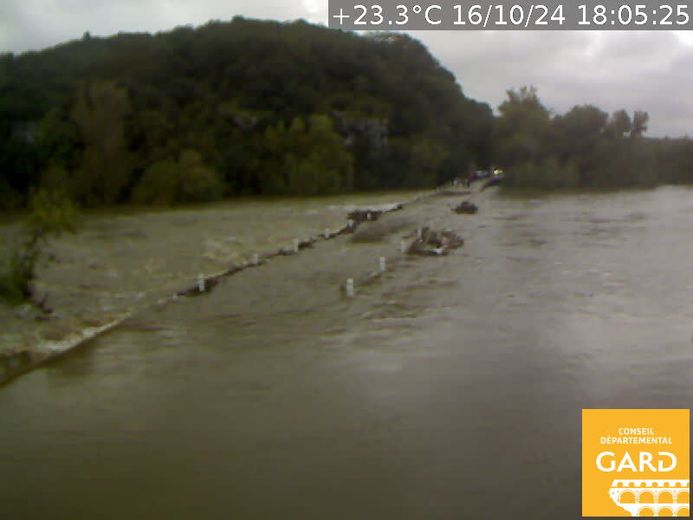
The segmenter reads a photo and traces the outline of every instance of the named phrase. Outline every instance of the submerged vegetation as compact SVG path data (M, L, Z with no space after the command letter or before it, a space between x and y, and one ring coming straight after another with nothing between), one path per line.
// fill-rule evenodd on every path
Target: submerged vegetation
M39 262L46 259L44 253L45 242L49 237L58 235L67 231L74 231L78 216L78 209L70 199L61 191L40 190L32 195L29 203L30 211L23 234L16 244L4 246L0 254L0 299L14 306L29 301L41 305L33 291L32 284L36 274L36 269Z
M318 195L358 190L429 187L466 174L472 168L496 165L508 170L508 185L550 188L627 186L693 182L693 143L689 140L648 139L644 136L649 118L645 112L607 114L595 106L577 106L564 115L552 114L530 87L511 91L495 118L489 106L467 98L451 73L443 68L418 41L401 34L356 35L307 24L266 22L237 18L230 22L211 22L199 28L184 27L158 34L121 34L108 38L85 38L39 52L0 55L0 209L28 205L32 191L60 189L82 207L125 203L166 204L207 201L234 195L261 194Z

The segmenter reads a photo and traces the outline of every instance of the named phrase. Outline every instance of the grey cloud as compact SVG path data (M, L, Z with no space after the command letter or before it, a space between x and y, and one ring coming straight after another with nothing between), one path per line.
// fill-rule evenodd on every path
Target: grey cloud
M250 17L267 18L286 20L302 17L309 17L310 13L301 2L287 2L282 0L61 0L3 0L0 10L0 50L19 51L41 48L80 37L86 30L95 35L110 35L121 31L130 32L147 31L154 32L173 28L178 25L200 25L212 19L229 19L238 14Z
M622 108L632 111L638 109L647 110L651 115L650 135L683 135L693 130L693 107L685 101L693 82L693 49L670 32L630 32L588 33L584 32L518 33L417 33L442 63L453 71L469 96L489 102L495 108L501 103L508 88L529 85L536 86L544 103L556 112L564 112L577 104L592 103L609 112Z

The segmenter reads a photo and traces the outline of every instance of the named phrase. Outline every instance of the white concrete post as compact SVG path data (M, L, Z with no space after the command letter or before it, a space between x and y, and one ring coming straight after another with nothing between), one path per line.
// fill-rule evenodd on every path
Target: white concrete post
M346 288L346 293L348 297L353 298L355 294L355 291L354 280L350 278L346 281L345 290Z

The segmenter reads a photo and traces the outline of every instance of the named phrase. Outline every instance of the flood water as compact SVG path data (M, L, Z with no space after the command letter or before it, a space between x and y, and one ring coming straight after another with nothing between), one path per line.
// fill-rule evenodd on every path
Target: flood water
M37 278L33 284L36 297L53 310L50 319L37 321L31 308L14 309L0 302L0 350L51 350L55 342L63 341L89 327L98 327L117 321L195 284L199 275L214 275L252 260L253 256L273 253L284 247L293 247L294 239L303 240L323 234L327 230L335 231L346 225L346 215L353 209L412 200L421 192L387 192L299 198L240 198L198 206L85 211L79 218L78 231L52 238L43 248L44 258L38 263ZM0 216L0 251L21 241L21 220ZM4 267L4 255L0 254L0 270Z
M144 312L81 350L0 389L0 518L147 518L577 518L580 513L580 412L582 408L691 408L693 394L693 190L667 187L652 191L600 194L504 196L487 192L478 198L478 216L457 216L448 209L455 200L432 197L383 218L399 230L378 241L352 241L349 237L323 242L297 256L281 258L226 279L214 292ZM419 225L451 228L466 238L465 247L444 258L404 258L398 252L401 237ZM390 268L383 277L364 283L384 255ZM356 279L356 298L346 299L339 289L347 277Z

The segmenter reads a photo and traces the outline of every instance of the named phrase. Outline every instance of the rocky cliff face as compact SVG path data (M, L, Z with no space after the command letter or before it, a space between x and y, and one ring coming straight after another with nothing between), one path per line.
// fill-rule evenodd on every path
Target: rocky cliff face
M337 128L342 134L346 136L346 143L348 146L353 144L358 137L364 137L374 151L382 152L386 150L388 145L388 131L389 121L385 118L369 117L335 111L331 114L335 120Z

